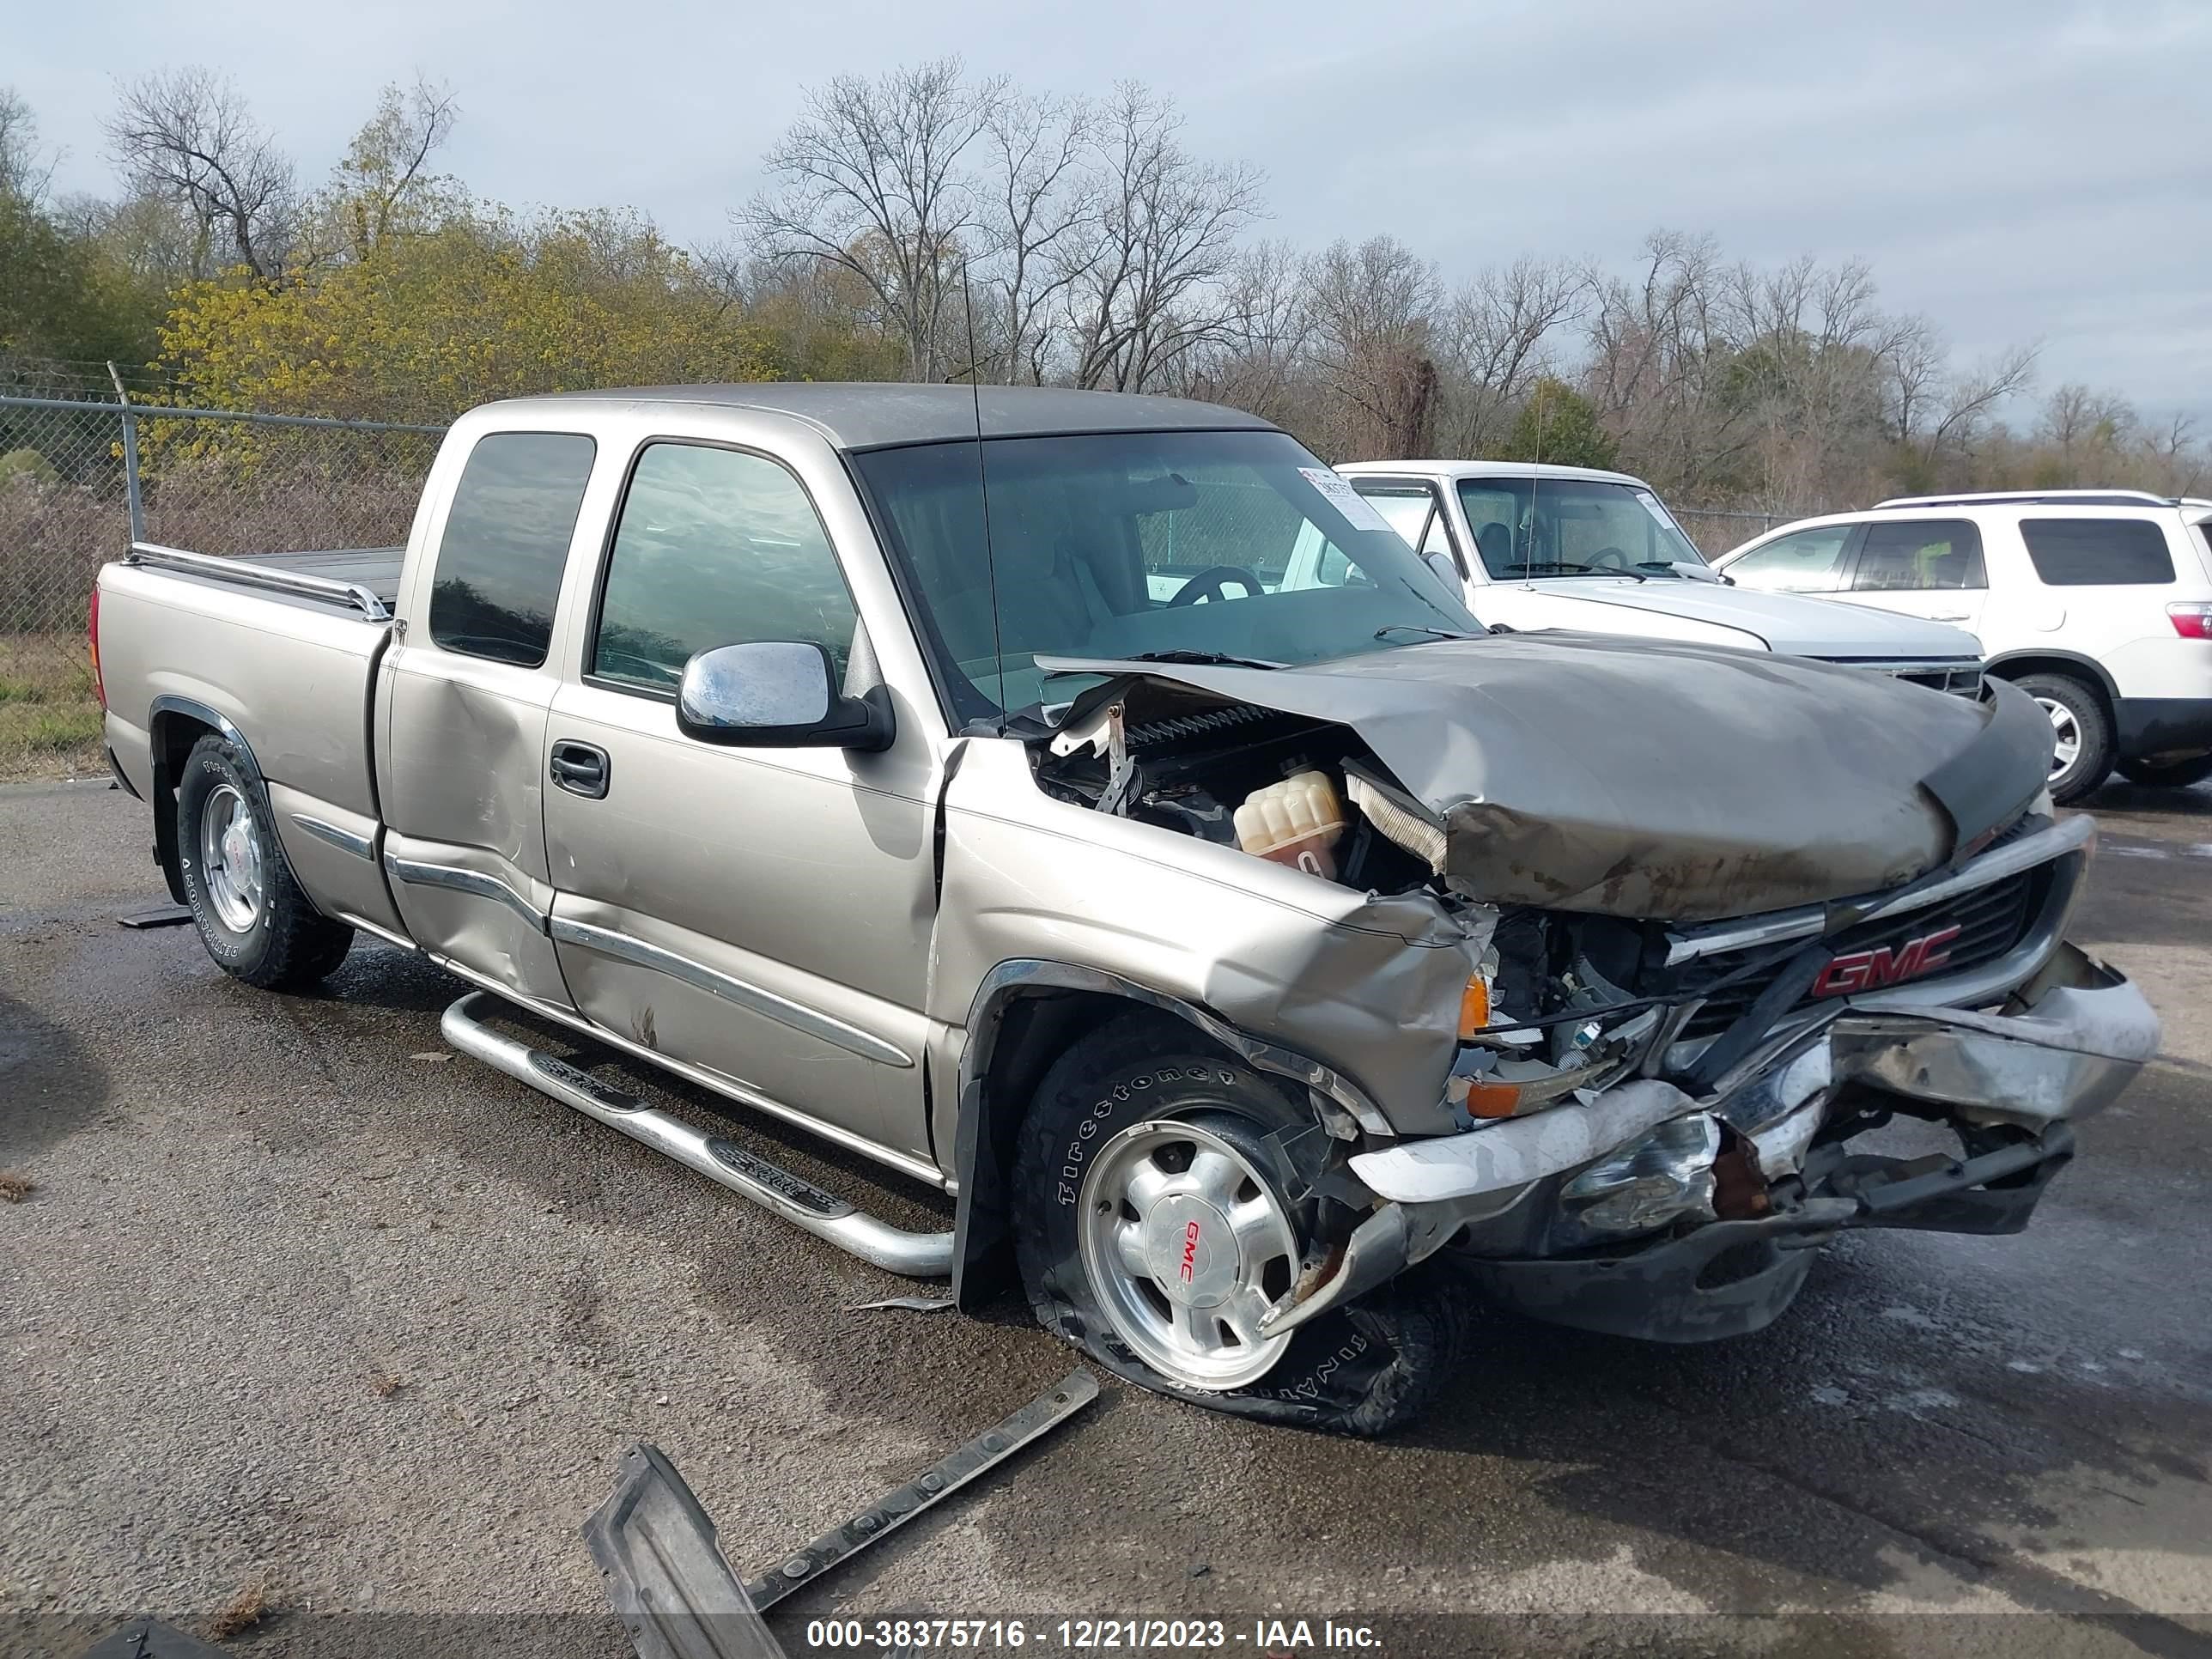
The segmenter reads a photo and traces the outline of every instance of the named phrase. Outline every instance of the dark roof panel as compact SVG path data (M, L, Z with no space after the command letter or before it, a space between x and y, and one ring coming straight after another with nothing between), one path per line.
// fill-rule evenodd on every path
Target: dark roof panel
M1170 398L1036 387L891 383L763 382L613 389L556 394L555 398L606 401L659 401L708 404L787 415L809 422L840 447L849 450L972 437L976 429L978 406L984 435L1000 437L1081 432L1212 428L1269 429L1272 423L1225 406Z

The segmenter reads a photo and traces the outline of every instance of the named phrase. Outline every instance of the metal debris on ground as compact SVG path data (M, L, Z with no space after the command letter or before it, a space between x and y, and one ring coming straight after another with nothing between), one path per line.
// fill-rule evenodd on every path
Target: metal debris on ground
M957 1305L951 1298L915 1296L902 1296L888 1297L848 1306L844 1310L849 1312L893 1310L927 1313L946 1310Z
M623 1457L615 1490L582 1526L585 1539L606 1581L611 1601L641 1659L781 1659L783 1652L760 1615L767 1609L1041 1437L1097 1398L1097 1376L1079 1366L1054 1386L920 1474L748 1583L738 1581L718 1545L715 1524L665 1455L647 1443L635 1443Z
M181 925L191 921L191 914L188 907L179 904L168 904L118 916L118 921L120 926L136 930L142 930Z

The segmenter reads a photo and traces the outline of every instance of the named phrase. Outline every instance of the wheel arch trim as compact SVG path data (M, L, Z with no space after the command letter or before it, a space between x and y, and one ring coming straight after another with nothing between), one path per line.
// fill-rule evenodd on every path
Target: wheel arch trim
M219 734L236 752L242 775L269 829L274 854L297 883L277 836L264 773L246 736L227 715L201 700L167 692L151 700L149 720L149 754L157 859L175 902L186 902L173 806L169 800L179 780L170 775L165 734L173 717L191 720Z
M1072 993L1100 996L1174 1015L1258 1069L1300 1085L1372 1137L1395 1138L1396 1132L1364 1092L1340 1073L1295 1052L1252 1036L1200 1005L1103 969L1051 959L1016 958L1001 961L983 975L971 1000L957 1071L955 1158L957 1193L953 1291L963 1310L981 1305L1006 1281L991 1268L1009 1241L1004 1199L1012 1176L999 1152L1005 1138L997 1115L1007 1103L994 1100L987 1085L1007 1015L1023 1000Z
M1990 657L1984 665L1984 672L2011 682L2026 674L2045 672L2063 672L2068 668L2087 671L2087 677L2103 696L2108 720L2112 718L2120 696L2107 669L2088 656L2063 649L2024 647Z

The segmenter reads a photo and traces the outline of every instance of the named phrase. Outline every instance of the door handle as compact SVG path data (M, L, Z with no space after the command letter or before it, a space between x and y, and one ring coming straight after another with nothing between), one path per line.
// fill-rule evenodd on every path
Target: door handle
M571 740L559 740L551 746L550 769L553 781L562 789L586 799L604 799L608 793L611 765L606 751L593 745Z

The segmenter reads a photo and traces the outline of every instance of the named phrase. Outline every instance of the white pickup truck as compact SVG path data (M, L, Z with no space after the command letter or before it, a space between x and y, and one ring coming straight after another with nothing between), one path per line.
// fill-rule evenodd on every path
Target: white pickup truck
M1463 586L1467 604L1485 623L1518 631L1562 629L1722 645L1845 664L1883 672L1934 689L1974 696L1979 684L1981 647L1972 634L1942 623L1887 611L1730 586L1711 569L1647 483L1628 475L1581 467L1471 460L1382 460L1345 465L1337 469L1392 528Z

